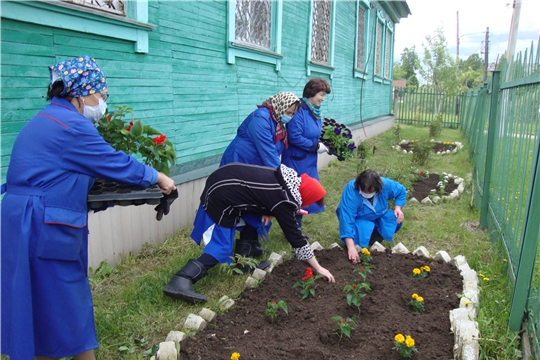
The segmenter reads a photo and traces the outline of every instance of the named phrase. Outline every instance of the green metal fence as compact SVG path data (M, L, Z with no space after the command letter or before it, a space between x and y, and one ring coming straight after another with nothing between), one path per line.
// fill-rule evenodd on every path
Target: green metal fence
M511 330L520 330L523 321L527 327L532 350L536 358L540 358L539 338L540 334L540 262L538 249L540 242L540 71L539 50L532 47L523 54L519 54L513 62L501 65L501 70L493 73L490 83L462 94L461 125L471 144L471 156L474 160L473 188L477 207L481 212L480 227L487 228L493 241L503 245L508 263L508 275L513 287L509 324Z
M396 112L396 119L399 123L406 124L411 124L421 126L428 126L431 121L436 119L441 115L443 127L452 128L458 128L460 124L459 117L462 100L460 95L448 95L426 87L418 89L397 89L394 94L394 108Z

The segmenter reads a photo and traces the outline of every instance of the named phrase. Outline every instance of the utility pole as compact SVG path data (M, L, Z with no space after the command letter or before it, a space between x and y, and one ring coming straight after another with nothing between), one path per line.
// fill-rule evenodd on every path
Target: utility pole
M514 0L513 7L513 12L510 31L509 36L507 52L507 62L511 65L515 51L515 46L517 37L519 22L521 7L522 0ZM510 76L511 72L511 67L507 71L507 76L506 80L508 80Z
M459 11L457 11L456 14L457 26L457 30L456 34L457 38L456 47L456 75L459 75L459 46L460 42L459 33Z
M484 75L483 80L485 83L487 79L487 75L489 56L489 27L486 28L485 38L484 59Z

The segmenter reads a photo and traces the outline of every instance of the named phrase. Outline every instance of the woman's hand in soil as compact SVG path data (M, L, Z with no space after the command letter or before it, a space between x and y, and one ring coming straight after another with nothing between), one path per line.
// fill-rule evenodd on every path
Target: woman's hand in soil
M323 278L331 283L335 283L335 280L332 274L328 270L321 266L320 265L314 256L308 260L307 261L310 266L319 274L323 276Z
M355 246L354 241L352 238L344 238L345 242L348 253L348 259L354 263L360 263L360 256Z
M404 215L401 209L401 206L395 206L394 211L395 217L396 215L396 220L398 224L404 221Z

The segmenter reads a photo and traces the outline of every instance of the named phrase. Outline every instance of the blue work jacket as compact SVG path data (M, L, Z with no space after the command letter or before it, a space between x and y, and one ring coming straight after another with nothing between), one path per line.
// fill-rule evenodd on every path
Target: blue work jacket
M394 204L403 207L406 202L406 190L404 186L393 180L381 176L383 183L382 191L374 195L372 205L369 200L362 197L359 192L354 186L355 180L351 180L345 187L342 194L340 203L335 211L339 221L340 238L343 240L346 238L352 238L356 244L362 247L367 247L373 230L377 229L382 237L386 240L391 241L394 234L400 226L396 223L396 218L388 203L389 199L394 199Z
M322 122L314 117L305 102L302 99L300 108L295 114L292 119L287 125L289 145L289 149L284 149L282 157L282 163L287 166L296 170L299 175L305 173L319 181L319 177L317 167L317 161L318 157L317 148L321 134ZM324 206L320 206L315 203L303 209L311 213L318 213L324 211Z
M73 351L82 352L96 347L90 289L86 276L88 261L88 234L87 195L96 177L145 187L157 182L158 175L156 171L122 152L116 151L101 137L93 124L76 110L71 103L64 99L56 97L23 127L15 140L7 173L6 192L1 204L1 262L2 352L10 355L12 359L33 359L35 355L62 357ZM47 276L46 269L54 267L54 273L66 279L78 278L71 287L71 280L63 280L69 293L56 293L57 282ZM80 269L80 274L73 274L73 268Z
M274 142L274 137L276 129L276 124L273 120L269 108L261 107L250 114L242 123L238 128L236 136L226 149L221 160L220 166L234 162L238 162L246 164L265 166L273 168L277 168L281 164L280 157L284 147L283 141Z

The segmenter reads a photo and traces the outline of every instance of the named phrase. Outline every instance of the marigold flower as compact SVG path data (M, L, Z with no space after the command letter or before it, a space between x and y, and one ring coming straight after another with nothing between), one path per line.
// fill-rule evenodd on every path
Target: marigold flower
M484 277L485 275L480 273L478 274L480 277Z
M370 251L366 248L362 248L362 253L366 255L370 255Z
M413 274L418 275L422 272L421 271L419 268L414 268L413 270Z
M403 343L405 341L405 337L401 334L397 334L394 339L395 341L399 343Z
M417 299L418 298L418 294L414 293L413 293L411 297L414 299Z
M430 272L430 267L428 266L425 266L421 267L421 270L423 270L427 272Z
M424 301L423 297L419 296L417 296L416 300L419 302L423 302Z
M415 344L414 339L410 336L408 334L405 340L405 344L410 348L414 346Z
M483 279L484 281L488 281L491 280L487 277L484 277Z
M240 353L236 352L233 352L231 356L231 360L239 360L240 357Z

